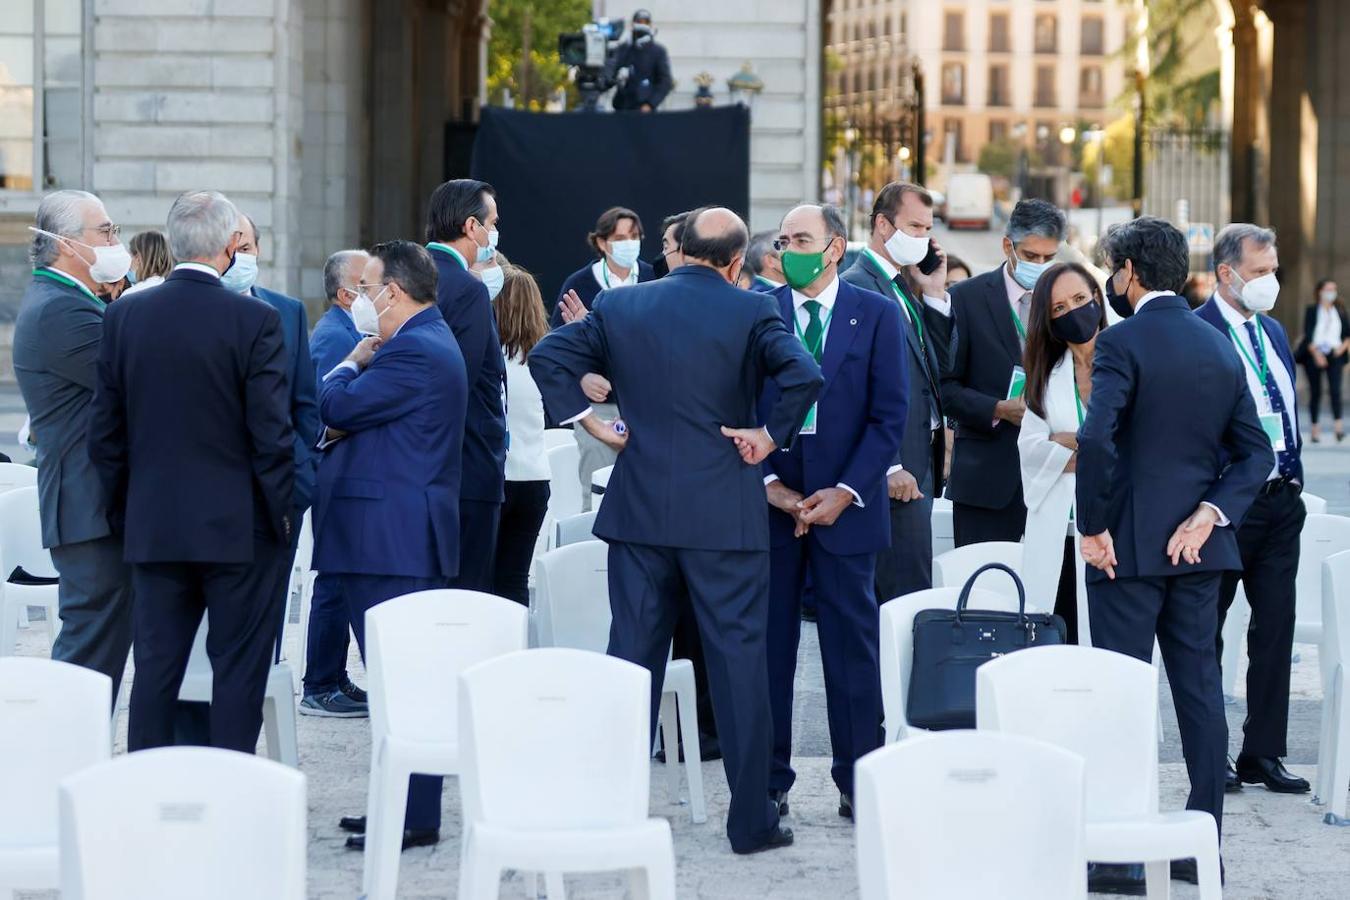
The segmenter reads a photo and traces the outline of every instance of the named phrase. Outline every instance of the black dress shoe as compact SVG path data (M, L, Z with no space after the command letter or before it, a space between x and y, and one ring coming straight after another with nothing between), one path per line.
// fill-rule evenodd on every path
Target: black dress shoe
M838 814L842 817L850 820L854 820L854 813L852 797L846 793L841 793L838 810Z
M772 789L768 792L770 800L777 805L778 813L780 817L785 816L789 814L788 791Z
M406 850L411 848L436 845L439 841L439 829L404 829L402 840L402 849ZM362 834L356 834L348 838L345 845L349 850L365 850L366 836Z
M1197 862L1193 857L1185 859L1172 861L1170 865L1170 874L1171 880L1180 881L1191 884L1198 884L1198 873ZM1220 863L1221 886L1226 884L1226 871L1221 858Z
M1239 755L1236 765L1236 771L1241 781L1250 784L1263 784L1272 792L1295 794L1310 792L1310 785L1308 781L1287 771L1278 757L1253 757Z
M794 842L792 829L779 825L765 843L743 850L732 849L739 855L749 855L788 846Z
M1225 793L1231 793L1240 792L1242 789L1242 780L1239 778L1231 758L1227 761L1225 777Z
M1122 864L1088 863L1088 890L1092 893L1139 896L1144 896L1147 892L1143 864Z
M344 816L340 819L339 826L341 830L362 835L366 829L366 815L359 816Z

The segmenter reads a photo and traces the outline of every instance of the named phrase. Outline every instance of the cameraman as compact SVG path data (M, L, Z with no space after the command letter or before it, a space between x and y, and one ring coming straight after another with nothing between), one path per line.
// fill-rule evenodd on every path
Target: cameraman
M665 47L655 42L650 11L639 9L633 15L630 40L617 48L613 64L615 73L628 68L627 78L614 92L613 105L614 110L638 110L642 112L652 112L663 102L673 87L668 55Z

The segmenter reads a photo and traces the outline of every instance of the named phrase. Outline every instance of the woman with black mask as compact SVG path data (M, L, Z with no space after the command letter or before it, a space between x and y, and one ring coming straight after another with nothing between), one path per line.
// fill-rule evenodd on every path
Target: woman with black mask
M1086 268L1076 263L1061 263L1048 268L1038 280L1031 299L1024 365L1026 372L1025 400L1027 408L1018 441L1024 494L1028 512L1024 543L1023 578L1030 598L1042 603L1053 593L1055 598L1054 612L1066 620L1070 642L1078 643L1080 610L1086 638L1086 594L1073 517L1078 430L1082 423L1090 399L1093 356L1096 336L1108 323L1101 290Z

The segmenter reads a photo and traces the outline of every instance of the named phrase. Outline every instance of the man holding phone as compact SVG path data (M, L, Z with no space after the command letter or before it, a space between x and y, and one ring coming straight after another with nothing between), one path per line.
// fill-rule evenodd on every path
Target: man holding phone
M944 412L940 388L941 361L946 358L951 338L950 303L945 292L946 256L931 237L933 222L933 198L923 187L905 182L891 182L878 193L872 210L870 244L841 276L844 281L893 299L901 309L908 363L908 414L901 447L887 475L891 531L890 547L877 553L875 582L878 602L931 587L932 550L931 531L932 501L943 489Z

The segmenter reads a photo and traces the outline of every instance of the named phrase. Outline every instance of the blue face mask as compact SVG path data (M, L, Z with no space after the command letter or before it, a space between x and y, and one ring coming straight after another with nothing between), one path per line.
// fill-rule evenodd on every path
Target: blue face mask
M476 249L476 263L482 263L487 262L493 259L495 255L498 242L499 233L496 229L492 229L489 233L489 242L487 246L478 246Z
M1013 271L1013 278L1021 287L1027 290L1033 290L1040 276L1054 261L1035 263L1020 259L1014 250L1015 267Z
M487 288L490 300L494 300L501 290L504 284L504 270L499 266L494 266L483 269L479 273L482 281Z
M221 277L222 285L233 292L242 293L249 291L254 284L258 273L257 259L256 255L238 252L234 256L234 260L232 264Z

